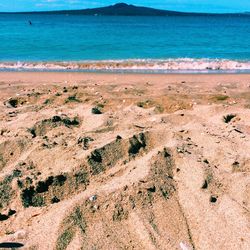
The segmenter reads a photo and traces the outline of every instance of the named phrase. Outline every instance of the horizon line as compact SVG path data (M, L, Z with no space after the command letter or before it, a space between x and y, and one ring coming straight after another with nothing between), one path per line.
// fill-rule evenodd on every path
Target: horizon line
M0 14L26 14L45 13L62 12L71 11L69 12L76 11L90 10L108 7L111 7L120 4L124 4L128 6L132 6L142 8L147 8L156 10L174 12L178 14L178 13L191 14L195 14L214 15L229 15L246 14L250 14L250 11L234 12L198 12L186 11L182 11L166 9L160 9L153 7L149 7L138 5L122 3L120 2L121 3L117 3L110 5L97 7L91 8L71 9L45 10L40 10L20 11L0 11Z

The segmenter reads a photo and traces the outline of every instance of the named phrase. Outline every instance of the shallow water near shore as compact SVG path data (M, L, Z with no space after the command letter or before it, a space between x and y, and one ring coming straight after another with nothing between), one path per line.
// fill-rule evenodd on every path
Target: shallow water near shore
M147 70L152 71L193 70L197 71L226 70L233 71L250 70L250 50L249 46L250 36L250 16L210 16L168 17L131 17L79 16L29 14L0 14L0 52L1 69L15 69L50 70L99 70ZM62 69L56 62L65 62ZM13 67L7 66L5 62L11 62ZM32 67L32 63L25 66L27 62L37 62ZM48 62L55 65L49 67ZM32 26L27 22L32 20ZM103 64L103 60L109 62Z

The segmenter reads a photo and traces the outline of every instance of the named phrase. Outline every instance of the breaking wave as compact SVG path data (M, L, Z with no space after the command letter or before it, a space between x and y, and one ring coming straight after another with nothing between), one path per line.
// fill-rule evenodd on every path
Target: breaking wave
M212 72L250 72L250 61L241 61L221 59L200 59L182 58L177 59L155 60L148 59L122 60L114 60L92 61L70 62L4 62L0 63L0 69L3 71L87 71L120 72L158 72L162 73L166 72L203 72L207 73Z

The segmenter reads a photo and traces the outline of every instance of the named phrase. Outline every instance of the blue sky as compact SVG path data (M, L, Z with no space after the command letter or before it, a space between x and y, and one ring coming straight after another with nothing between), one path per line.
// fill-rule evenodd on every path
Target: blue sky
M191 12L237 12L250 11L250 0L189 0L127 0L126 3L157 8L172 10L184 11ZM0 11L27 11L38 10L36 11L45 10L75 9L91 8L113 4L117 2L123 2L118 0L117 1L113 0L93 0L86 1L88 0L0 0Z

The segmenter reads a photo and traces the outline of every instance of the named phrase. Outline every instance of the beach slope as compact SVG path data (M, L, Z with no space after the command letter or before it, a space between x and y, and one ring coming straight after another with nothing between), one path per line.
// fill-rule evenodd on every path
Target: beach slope
M250 249L250 75L245 74L231 75L180 75L113 74L61 73L2 73L0 88L0 246L22 246L26 249L210 249Z

